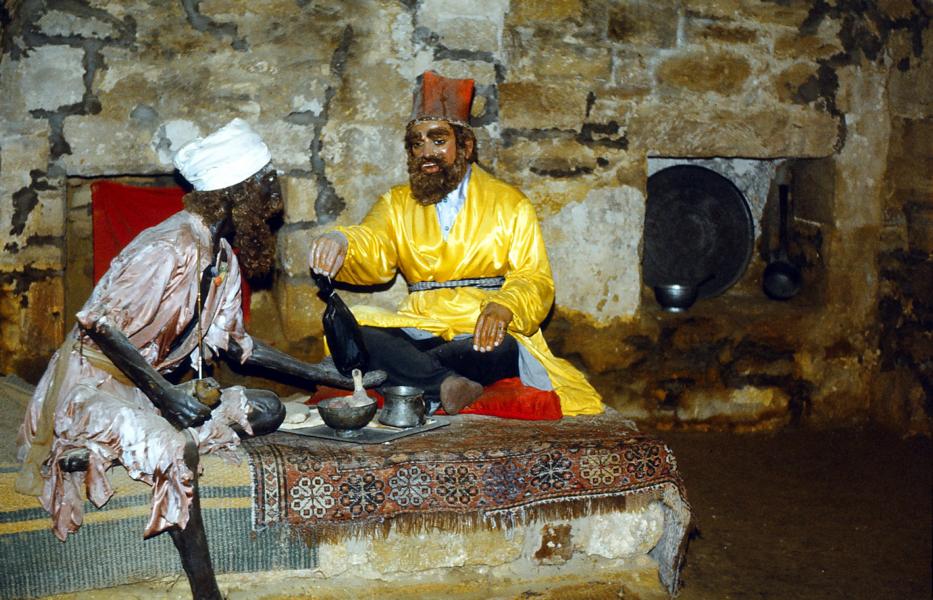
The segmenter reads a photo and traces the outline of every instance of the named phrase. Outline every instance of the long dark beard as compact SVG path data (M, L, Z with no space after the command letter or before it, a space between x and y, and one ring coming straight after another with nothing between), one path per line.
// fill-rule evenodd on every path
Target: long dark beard
M248 180L238 185L224 190L188 193L184 199L186 209L205 218L208 223L216 223L227 217L228 206L235 233L230 242L237 252L238 261L244 276L252 282L258 282L266 278L272 271L276 257L275 235L269 221L279 217L283 207L281 201L272 201L259 195L259 186L254 180Z
M268 222L264 219L259 218L251 211L239 211L236 206L232 212L236 232L231 244L236 248L239 263L245 277L249 280L254 282L264 279L272 272L276 258L276 251L275 236Z
M421 167L428 159L409 156L408 161L408 169L411 189L414 197L421 204L426 206L438 203L459 185L465 175L468 163L464 152L458 147L454 163L449 166L440 163L435 159L431 161L439 164L440 170L435 173L425 173L421 171Z

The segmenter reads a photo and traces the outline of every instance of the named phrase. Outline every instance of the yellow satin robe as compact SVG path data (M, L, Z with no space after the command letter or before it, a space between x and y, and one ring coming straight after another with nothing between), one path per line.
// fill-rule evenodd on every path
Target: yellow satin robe
M368 285L390 282L398 270L408 283L504 276L506 282L500 290L485 290L473 287L446 288L411 293L395 313L373 306L357 306L352 309L361 324L382 327L417 327L449 340L460 333L472 334L479 314L488 302L496 302L510 309L514 316L508 331L544 366L560 399L564 415L596 414L604 411L600 396L574 366L551 353L539 327L554 300L554 285L541 231L533 206L519 190L493 177L474 164L467 189L466 200L445 241L434 206L423 206L415 200L408 185L394 187L377 202L359 226L337 228L349 239L348 254L336 279L353 284Z

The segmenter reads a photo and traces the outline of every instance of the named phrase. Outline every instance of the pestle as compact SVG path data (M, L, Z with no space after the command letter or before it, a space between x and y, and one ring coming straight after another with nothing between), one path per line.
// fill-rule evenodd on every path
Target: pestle
M354 390L351 401L351 406L363 406L375 401L367 395L363 386L362 379L362 372L358 369L353 369L352 376L354 383Z

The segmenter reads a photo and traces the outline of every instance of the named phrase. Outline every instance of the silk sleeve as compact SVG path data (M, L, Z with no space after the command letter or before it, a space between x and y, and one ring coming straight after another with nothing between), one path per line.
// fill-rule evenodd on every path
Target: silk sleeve
M390 203L390 192L383 196L372 208L360 225L335 228L347 237L348 249L344 264L336 276L339 281L360 285L372 285L390 282L396 274L398 253L395 242L393 212Z
M113 272L109 272L94 300L89 302L76 316L82 327L90 327L100 316L106 316L137 347L148 362L154 363L159 353L156 337L166 331L174 331L178 328L179 313L183 306L179 297L171 303L166 297L176 272L184 261L172 244L160 242L151 244L122 260L122 264L112 266Z
M508 255L509 268L505 276L506 281L501 289L489 295L487 302L496 302L511 310L514 318L509 328L527 336L533 335L547 315L554 300L554 286L550 267L539 222L533 207L529 201L525 200L519 203L512 222L512 233Z

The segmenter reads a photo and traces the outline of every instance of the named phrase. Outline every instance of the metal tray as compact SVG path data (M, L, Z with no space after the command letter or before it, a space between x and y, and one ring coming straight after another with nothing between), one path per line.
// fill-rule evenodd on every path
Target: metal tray
M707 168L694 165L678 165L660 170L648 178L643 259L643 281L650 286L670 284L698 285L698 298L712 297L721 294L737 282L747 269L754 246L754 223L746 198L730 180Z
M378 412L372 422L362 429L359 436L351 438L338 437L335 430L325 425L317 425L305 428L281 430L281 432L335 441L362 444L377 444L390 442L400 438L422 433L450 425L449 416L428 416L424 425L408 428L400 428L384 425L378 422Z

